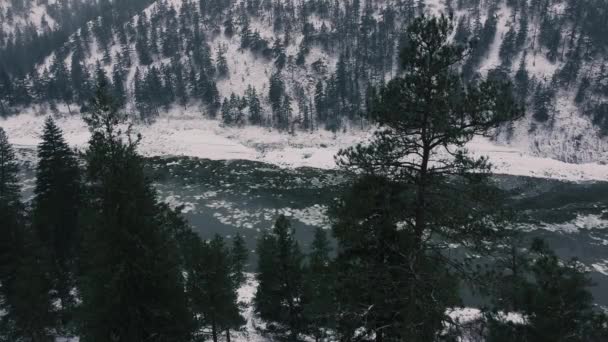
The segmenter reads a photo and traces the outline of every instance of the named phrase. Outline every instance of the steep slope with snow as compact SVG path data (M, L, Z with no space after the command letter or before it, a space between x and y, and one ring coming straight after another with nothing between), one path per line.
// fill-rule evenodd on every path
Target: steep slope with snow
M0 31L5 41L7 35L13 35L18 31L24 32L32 30L40 34L46 32L54 30L57 24L55 20L48 12L57 2L53 0L43 3L39 3L35 1L5 1L0 4Z
M545 2L518 0L425 0L352 0L336 2L325 0L155 0L149 6L139 0L142 10L126 18L100 16L74 31L67 41L34 66L34 70L21 78L9 76L11 87L0 93L0 110L4 112L74 113L86 103L99 79L106 79L119 102L129 111L148 121L170 112L199 113L200 117L215 118L227 125L242 126L249 124L278 128L284 131L327 129L341 131L350 126L367 126L366 101L371 87L389 79L398 72L397 56L403 33L412 17L422 14L454 13L455 31L454 40L460 42L475 41L471 56L462 66L469 80L487 76L512 79L518 96L528 109L528 116L496 132L495 142L529 155L572 163L603 163L608 161L608 77L604 28L593 22L608 12L608 6L597 0L553 0ZM43 16L35 5L25 21L41 21Z

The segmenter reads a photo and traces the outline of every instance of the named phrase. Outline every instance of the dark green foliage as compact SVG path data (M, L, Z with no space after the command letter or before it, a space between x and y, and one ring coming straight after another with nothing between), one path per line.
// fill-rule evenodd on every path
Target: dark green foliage
M258 258L258 265L256 278L258 282L258 286L254 301L256 311L260 317L268 322L267 332L275 333L292 342L298 341L300 336L305 330L306 325L303 319L303 312L304 306L302 301L304 289L303 278L303 255L294 237L294 232L288 220L282 214L276 221L272 232L264 232L259 239L257 248Z
M555 93L553 85L549 84L544 84L540 83L537 87L533 99L533 117L538 121L542 123L546 122L553 116L554 112L554 104L553 104Z
M52 341L51 330L55 322L55 317L51 304L51 284L49 276L50 270L47 256L43 247L39 242L37 235L32 229L25 215L25 208L20 199L20 189L17 176L18 168L14 152L4 130L0 127L0 233L3 237L0 241L0 308L6 312L0 319L0 341Z
M576 81L581 67L582 67L582 61L581 57L580 44L567 53L567 60L563 67L558 71L556 75L561 83L566 86L569 86Z
M539 39L540 43L546 47L547 51L546 55L549 60L554 62L558 57L559 49L561 41L561 29L559 19L550 15L544 15L544 18L541 23L540 30Z
M38 147L38 161L32 213L33 226L42 244L46 247L50 260L51 272L57 297L60 301L62 323L66 324L70 319L75 304L75 300L71 293L75 286L75 276L81 236L80 225L80 215L82 196L79 167L74 153L63 139L62 133L50 116L45 123L41 142Z
M332 249L326 232L321 228L316 228L313 241L310 247L306 269L304 284L306 302L303 313L305 320L309 325L309 333L318 341L327 337L327 331L335 327L334 321L336 304L334 287L335 281L335 269L330 254Z
M372 108L372 115L382 127L367 146L359 145L340 152L336 160L342 167L365 175L339 205L333 231L338 241L338 297L340 304L350 308L339 314L346 319L341 328L351 335L365 323L368 334L382 339L431 341L442 334L446 308L457 298L455 282L466 276L467 262L446 259L442 252L447 242L452 241L483 252L506 233L500 229L502 220L501 195L489 179L489 167L487 159L472 159L460 148L475 136L523 115L522 109L515 103L510 85L495 77L464 86L462 77L450 67L462 61L466 51L462 46L451 45L448 40L453 27L449 18L421 18L415 20L410 27L401 57L403 73L382 88ZM374 293L361 286L371 281L380 293ZM365 304L358 305L359 292L367 295ZM449 156L438 157L440 150Z
M246 91L245 96L249 110L249 119L250 123L256 125L260 125L263 123L262 110L261 103L257 93L256 89L251 86L249 86Z
M276 127L282 130L286 130L289 125L291 110L291 101L285 93L285 86L282 77L280 73L275 73L270 77L269 94L269 98L273 114L273 122Z
M227 61L225 54L226 52L225 48L220 46L217 50L217 54L216 59L217 66L216 68L218 75L220 78L224 78L229 77L229 69Z
M243 237L240 233L237 233L233 239L232 244L230 251L230 255L231 273L233 281L234 286L237 288L244 284L246 280L246 275L245 273L248 267L249 252L248 252L245 241Z
M442 259L420 251L413 231L399 226L408 216L406 207L410 191L402 185L379 177L370 176L359 179L343 197L333 213L335 220L333 231L339 245L335 268L336 272L336 293L338 301L338 332L347 339L354 338L355 334L362 334L366 341L376 336L376 340L401 341L434 341L440 337L447 308L458 304L457 287L457 277L451 274Z
M135 151L140 138L133 135L129 128L125 132L117 125L125 123L126 117L117 110L108 94L108 88L102 82L97 91L97 95L91 106L91 111L85 119L89 125L92 135L86 155L89 200L87 209L89 218L83 251L83 275L80 281L80 288L83 302L79 316L81 320L81 340L86 341L186 341L191 333L190 315L187 308L177 243L172 236L173 228L165 225L166 221L159 213L160 207L149 181L143 174L143 160Z
M8 333L8 341L25 341L48 342L54 341L54 328L58 325L56 313L53 307L51 293L53 286L50 260L44 247L40 242L35 231L31 227L28 222L22 222L18 236L17 245L18 250L16 255L18 259L12 279L3 283L7 291L5 302L6 316L1 319L0 328Z
M463 67L464 76L469 79L473 78L476 69L487 54L496 34L497 17L491 14L486 20L483 26L475 33L472 50L470 51L470 55Z
M531 84L531 80L528 72L526 66L526 56L524 55L521 61L518 69L515 75L514 80L514 88L516 97L519 101L522 106L525 106L526 102L528 98Z
M519 252L517 257L513 257L506 268L505 276L495 279L499 285L498 298L516 298L515 307L503 302L498 305L499 310L516 310L526 317L526 324L504 322L497 313L489 313L489 342L500 341L602 341L608 338L608 316L593 305L593 299L588 287L593 285L584 266L575 259L565 263L559 260L543 241L535 239L529 252L525 254Z
M237 329L244 324L244 319L240 316L237 300L237 292L238 287L233 277L232 266L229 249L225 246L223 239L217 235L210 241L204 242L195 236L191 237L189 250L187 254L187 290L193 314L197 317L197 335L204 327L209 328L214 342L218 342L218 337L224 330L228 335L230 329Z
M14 207L18 207L20 203L20 189L17 176L18 171L18 167L14 151L8 140L8 137L5 131L0 126L0 204L5 208Z
M508 67L512 64L512 60L513 56L517 53L517 33L513 25L507 32L504 37L500 48L499 55L502 61L502 64Z

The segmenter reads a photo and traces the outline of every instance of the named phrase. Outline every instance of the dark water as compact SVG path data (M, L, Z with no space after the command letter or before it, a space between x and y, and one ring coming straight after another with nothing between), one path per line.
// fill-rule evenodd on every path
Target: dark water
M151 158L148 162L147 169L159 193L160 199L175 205L184 204L184 214L203 237L210 237L217 233L229 238L237 232L243 233L254 258L255 241L260 231L270 228L275 218L282 213L290 217L302 247L306 249L311 242L313 229L317 226L329 227L326 216L326 210L337 197L348 180L347 176L338 171L315 169L311 168L285 169L263 163L248 161L214 161L192 158ZM608 306L608 209L608 183L574 183L525 177L497 175L494 180L508 192L511 203L518 212L519 222L527 238L543 237L560 256L565 259L576 257L588 267L596 284L592 291L598 304ZM25 197L30 196L33 182L32 165L25 165L24 170Z

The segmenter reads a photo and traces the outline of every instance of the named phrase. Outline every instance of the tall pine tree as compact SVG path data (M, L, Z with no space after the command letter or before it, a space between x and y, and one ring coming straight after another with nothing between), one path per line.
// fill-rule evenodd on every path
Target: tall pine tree
M372 115L382 127L366 146L361 145L339 152L338 163L345 169L373 177L364 179L344 201L339 213L348 213L353 205L350 216L359 218L354 221L346 214L338 214L334 231L345 256L355 253L363 260L359 263L341 258L356 271L344 272L341 281L344 287L356 287L361 280L355 268L375 269L371 265L378 264L378 270L372 275L378 284L401 284L392 296L369 293L368 304L375 309L386 306L388 310L380 310L375 324L368 329L378 340L395 338L416 341L433 340L442 334L446 308L451 304L451 293L440 294L447 288L441 279L459 279L446 274L452 262L442 251L449 242L457 242L481 252L502 236L500 193L491 185L488 160L470 158L462 147L476 135L484 134L490 129L522 115L523 111L515 104L510 85L493 80L483 80L474 84L465 84L457 66L467 54L463 46L451 44L448 39L453 29L452 21L443 16L438 18L419 17L409 26L406 42L400 55L403 73L384 86L372 107ZM351 334L366 321L365 312L345 312L353 318L350 327ZM372 206L360 207L357 198L374 198ZM399 306L398 315L384 316ZM349 232L348 226L361 228ZM374 189L385 189L380 194ZM342 297L346 304L350 299Z
M54 285L60 305L64 325L69 319L70 310L75 306L75 298L71 295L75 285L75 275L81 235L80 231L79 212L82 198L79 166L75 154L66 143L59 128L50 116L45 122L41 143L38 147L38 159L33 203L32 218L33 224L41 241L48 251L51 261Z
M172 236L172 228L166 225L166 220L159 216L161 210L150 182L144 174L142 157L136 151L140 136L133 136L129 125L123 130L126 116L118 111L108 93L107 84L100 83L90 111L86 117L92 136L85 156L90 197L88 204L90 219L87 228L83 258L83 275L80 285L83 303L80 316L82 323L82 340L91 342L112 341L187 341L192 331L191 317L187 309L186 299L177 243Z
M270 322L269 329L278 333L290 341L296 342L305 330L305 323L303 317L303 256L298 244L295 239L293 230L290 223L286 217L282 215L276 220L272 233L264 233L258 241L258 272L256 277L259 283L254 300L256 310L262 318Z
M51 329L55 324L55 317L51 302L51 285L49 277L49 267L47 255L26 218L24 205L20 200L20 189L17 176L18 168L15 155L4 130L0 127L0 226L2 237L0 244L0 309L4 310L4 314L0 319L0 339L4 338L8 341L38 341L43 342L52 341Z

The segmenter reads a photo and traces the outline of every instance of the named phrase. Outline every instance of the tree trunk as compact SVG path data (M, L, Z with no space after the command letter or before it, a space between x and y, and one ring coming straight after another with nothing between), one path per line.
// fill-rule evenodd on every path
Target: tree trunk
M226 329L226 340L227 342L231 342L230 329Z
M382 342L383 340L383 334L381 330L380 331L376 331L376 337L375 342Z
M215 320L214 320L212 324L212 334L213 342L218 342L217 327Z

